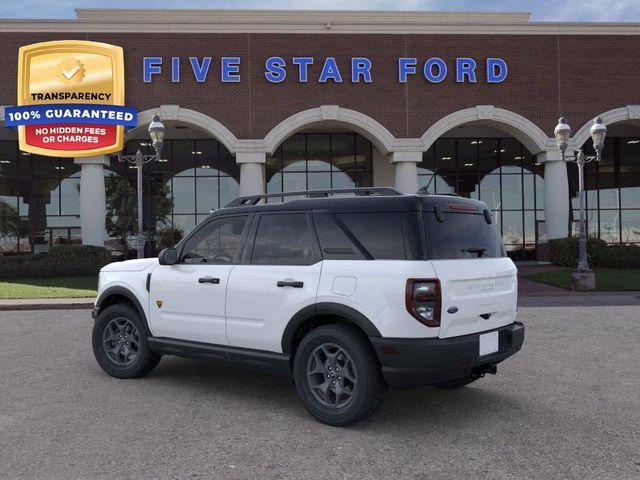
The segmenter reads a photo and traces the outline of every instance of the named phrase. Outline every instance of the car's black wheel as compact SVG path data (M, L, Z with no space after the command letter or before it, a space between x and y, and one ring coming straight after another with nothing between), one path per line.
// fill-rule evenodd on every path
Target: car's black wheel
M387 387L382 376L379 364L374 351L365 335L354 326L333 324L319 327L309 332L302 340L295 353L293 368L294 378L297 391L306 409L321 422L335 426L346 426L367 418L375 412L382 402Z
M467 376L456 379L434 384L435 387L442 389L454 389L462 387L476 381L479 378L472 376Z
M92 336L92 343L94 355L101 368L110 375L119 378L130 378L142 376L154 368L160 360L161 356L150 350L147 340L146 330L138 313L132 306L125 304L116 304L106 308L99 314L94 326Z

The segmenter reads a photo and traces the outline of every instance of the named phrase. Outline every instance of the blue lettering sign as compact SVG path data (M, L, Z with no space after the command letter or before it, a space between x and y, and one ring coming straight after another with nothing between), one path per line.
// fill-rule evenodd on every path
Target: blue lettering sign
M372 82L371 70L372 64L370 59L362 57L355 57L351 59L351 83L359 83L361 76L366 84Z
M236 83L240 82L239 66L240 66L240 57L221 57L221 81L224 83Z
M499 58L487 58L487 83L501 83L506 79L508 71L507 63L503 59Z
M465 77L467 77L469 82L474 83L476 82L476 73L475 75L476 62L471 58L456 58L456 82L461 83L465 83Z
M171 81L174 83L179 83L180 81L180 61L179 57L172 57L172 76Z
M398 78L400 83L406 83L408 74L413 75L416 73L416 69L417 59L415 58L399 58L398 63L399 68L398 71Z
M265 65L266 70L265 75L266 79L270 82L275 83L280 83L285 80L286 76L286 72L285 68L286 62L280 57L271 57L266 60Z
M334 80L337 83L342 83L342 79L339 70L338 66L334 57L327 57L324 64L320 75L319 82L322 83L326 83L330 79Z
M152 83L152 75L159 74L161 73L162 57L143 57L143 83Z
M308 66L314 63L313 57L295 57L291 60L293 64L298 66L299 74L299 82L303 83L307 83L308 79Z
M442 59L437 57L433 57L425 62L424 69L424 75L427 80L432 83L438 83L444 80L447 74L447 67L445 63ZM433 71L434 67L437 67L439 73L435 74Z
M211 57L204 57L201 65L196 57L189 57L190 62L194 75L196 82L201 83L205 82L210 67L211 61Z

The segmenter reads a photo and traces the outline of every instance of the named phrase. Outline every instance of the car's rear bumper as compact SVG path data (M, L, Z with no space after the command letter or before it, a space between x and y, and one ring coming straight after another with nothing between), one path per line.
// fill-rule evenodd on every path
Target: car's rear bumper
M414 339L370 337L382 367L382 373L388 385L394 390L405 390L443 382L480 373L488 366L497 364L520 350L523 344L525 327L522 323L517 322L493 330L462 336L442 339L438 338ZM479 336L493 331L499 331L499 351L479 357Z

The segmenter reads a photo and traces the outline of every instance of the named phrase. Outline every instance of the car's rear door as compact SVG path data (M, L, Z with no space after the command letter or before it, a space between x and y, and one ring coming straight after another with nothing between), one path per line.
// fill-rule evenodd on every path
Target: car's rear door
M485 331L512 323L516 319L517 307L517 270L512 260L505 256L499 233L488 212L484 213L476 208L462 209L464 203L458 211L427 212L423 214L427 240L428 256L440 282L442 307L441 322L439 334L440 338L452 337Z
M282 335L290 318L305 306L315 304L322 265L320 252L310 212L273 212L258 214L253 224L241 263L232 270L229 278L226 303L227 335L231 346L280 352Z

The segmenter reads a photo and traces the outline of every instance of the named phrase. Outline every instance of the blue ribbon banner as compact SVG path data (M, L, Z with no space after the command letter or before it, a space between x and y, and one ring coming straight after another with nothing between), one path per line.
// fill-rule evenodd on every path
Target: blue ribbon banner
M136 108L114 105L86 104L44 104L40 105L5 107L5 126L14 128L19 126L30 125L59 124L97 124L120 125L131 128L137 127L137 112Z

